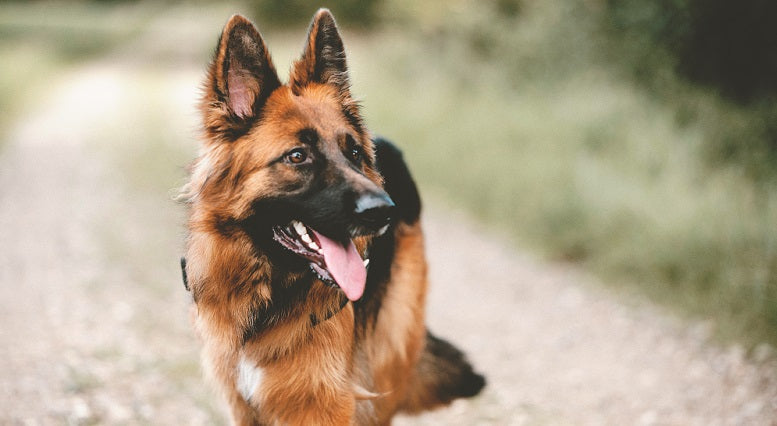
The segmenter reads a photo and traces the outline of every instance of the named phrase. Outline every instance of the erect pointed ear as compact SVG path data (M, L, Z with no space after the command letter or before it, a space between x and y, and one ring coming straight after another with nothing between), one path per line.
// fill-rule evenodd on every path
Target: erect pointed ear
M205 92L201 106L203 111L205 127L211 136L232 139L244 133L259 114L264 103L271 93L281 85L263 39L254 25L242 15L234 15L229 20L223 30L205 84Z
M290 84L294 93L298 93L299 89L312 82L333 85L342 93L347 93L349 89L349 84L344 46L338 31L334 17L328 9L322 8L317 11L311 22L305 47L301 58L294 63L290 76Z

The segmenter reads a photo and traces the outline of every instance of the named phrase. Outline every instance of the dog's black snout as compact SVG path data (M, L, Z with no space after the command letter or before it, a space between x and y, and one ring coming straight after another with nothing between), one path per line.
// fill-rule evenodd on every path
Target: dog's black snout
M356 199L354 213L358 221L367 226L377 230L389 223L395 207L393 200L384 192L378 193L369 193L360 196Z

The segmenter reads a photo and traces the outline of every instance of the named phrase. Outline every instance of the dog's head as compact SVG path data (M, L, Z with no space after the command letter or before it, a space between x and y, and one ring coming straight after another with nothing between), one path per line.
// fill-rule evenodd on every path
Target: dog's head
M200 157L193 167L192 178L187 190L190 201L197 206L194 214L227 233L235 229L247 231L260 251L296 259L292 264L310 268L326 283L340 286L350 300L357 300L364 290L366 271L362 257L367 239L386 230L394 207L393 202L382 187L381 177L376 170L373 144L360 116L358 106L350 94L344 47L333 17L327 9L320 9L312 20L302 57L293 64L288 84L281 84L264 41L255 26L243 16L234 15L225 26L207 76L201 107L206 138Z

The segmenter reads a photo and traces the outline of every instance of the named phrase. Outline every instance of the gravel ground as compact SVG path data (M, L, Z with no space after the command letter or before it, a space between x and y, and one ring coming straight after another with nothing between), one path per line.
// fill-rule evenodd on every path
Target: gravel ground
M0 156L0 314L3 324L0 333L0 424L217 424L223 422L222 409L200 377L197 344L189 328L186 312L188 297L181 284L177 262L181 244L183 215L165 191L147 191L135 182L145 169L114 152L132 153L133 139L120 137L117 129L133 130L132 119L118 111L138 111L137 64L92 63L54 83L49 97L17 124ZM420 417L397 419L397 425L426 424L583 424L760 425L777 424L777 364L766 346L748 357L739 346L720 347L709 341L710 325L683 322L639 299L612 295L575 268L540 262L438 202L425 212L432 283L427 322L434 331L460 345L490 381L482 396ZM192 106L200 70L196 68L155 73L162 94L156 100L181 137L171 145L191 144ZM181 167L162 158L162 167Z

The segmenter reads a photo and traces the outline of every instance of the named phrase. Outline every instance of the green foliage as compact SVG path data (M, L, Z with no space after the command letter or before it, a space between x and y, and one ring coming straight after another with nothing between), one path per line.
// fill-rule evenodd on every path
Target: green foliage
M555 259L578 262L619 287L626 286L696 316L715 320L721 336L750 342L777 341L777 200L774 196L777 187L770 179L753 180L752 164L744 158L714 162L710 146L720 143L714 138L761 137L751 125L756 116L749 109L732 105L677 78L660 60L653 68L667 88L659 94L635 83L612 56L602 53L610 44L598 27L598 10L576 2L525 2L514 15L474 2L457 2L443 19L433 20L420 13L427 25L407 24L416 31L380 36L349 58L363 85L354 91L364 95L370 127L402 143L415 174L427 188L463 205L488 222Z
M773 30L777 22L777 3L765 0L747 0L735 2L723 0L665 0L648 2L636 0L608 0L606 4L605 23L616 37L626 36L630 41L639 44L643 52L657 48L664 49L672 55L680 72L691 80L715 87L728 97L741 102L748 102L777 94L777 49L777 33Z
M709 125L704 155L715 162L742 164L755 179L774 178L777 173L777 127L775 113L777 105L777 33L773 30L777 24L777 3L760 0L733 2L722 0L663 0L659 1L609 0L601 18L612 56L618 58L614 63L633 72L639 81L656 94L676 104L681 120L687 115L697 115ZM719 115L695 101L696 96L676 96L677 91L688 91L687 83L678 82L675 73L697 86L710 88L733 105L714 110L726 112Z

